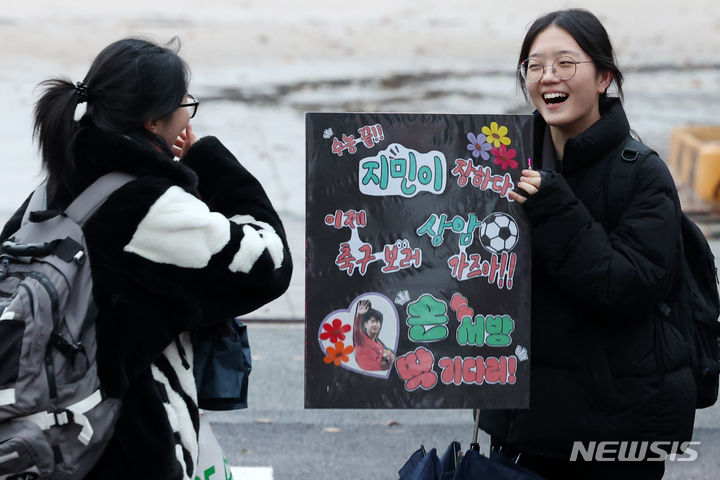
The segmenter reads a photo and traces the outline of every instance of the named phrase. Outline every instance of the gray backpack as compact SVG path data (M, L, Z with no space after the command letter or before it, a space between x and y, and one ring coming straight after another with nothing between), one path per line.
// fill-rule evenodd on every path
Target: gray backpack
M99 458L112 435L115 421L119 413L120 399L104 398L97 375L95 325L97 310L91 298L92 282L82 225L110 194L133 178L127 174L113 173L102 177L85 190L64 212L53 212L45 209L45 188L41 187L35 191L26 210L20 229L0 247L0 480L71 480L83 478Z

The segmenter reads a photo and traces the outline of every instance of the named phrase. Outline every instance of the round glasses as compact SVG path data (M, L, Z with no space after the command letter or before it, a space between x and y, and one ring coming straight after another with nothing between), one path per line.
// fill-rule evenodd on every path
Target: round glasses
M191 111L190 118L191 119L194 117L196 113L198 108L199 102L194 96L188 93L186 96L189 100L192 100L190 102L179 104L179 108L183 107L187 107L191 108L190 113Z
M555 59L551 65L543 65L540 61L533 59L526 59L518 67L522 76L526 82L536 82L541 80L546 71L546 67L551 66L553 74L560 80L567 80L573 77L576 72L577 64L588 63L592 63L594 60L576 61L571 57L567 56L560 56Z

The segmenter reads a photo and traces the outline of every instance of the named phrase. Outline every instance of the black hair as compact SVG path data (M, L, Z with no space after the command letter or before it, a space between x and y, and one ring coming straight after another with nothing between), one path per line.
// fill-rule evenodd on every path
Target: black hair
M123 134L141 131L148 120L162 120L172 114L182 102L187 91L189 72L187 65L178 55L179 41L176 36L164 47L140 38L126 38L110 44L98 54L82 82L82 86L77 86L67 79L57 78L44 81L40 85L44 90L35 107L34 135L38 141L42 156L42 161L50 183L56 185L67 185L74 172L73 148L80 125L91 125L103 130ZM76 106L87 100L87 108L80 123L74 120Z
M370 320L371 318L375 317L380 323L382 326L383 318L383 314L379 311L373 308L369 308L367 312L363 314L363 315L361 319L361 325L362 323L364 329L364 324Z
M583 50L592 60L599 72L610 71L613 76L612 80L615 84L620 98L623 98L622 84L623 76L618 66L610 38L607 32L597 17L589 11L584 9L568 9L549 13L536 19L530 27L522 43L518 63L518 67L529 55L531 46L537 35L549 27L554 25L568 32ZM517 81L526 99L528 98L526 86L519 69L517 69ZM608 96L604 91L601 95L601 102Z

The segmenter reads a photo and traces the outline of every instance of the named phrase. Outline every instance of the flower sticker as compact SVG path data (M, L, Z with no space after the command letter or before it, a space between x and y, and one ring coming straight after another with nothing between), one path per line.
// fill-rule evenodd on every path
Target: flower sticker
M481 133L476 135L471 132L467 134L467 138L470 143L467 145L467 149L472 152L472 156L476 158L482 156L483 160L489 160L489 155L488 151L493 147L487 141L487 136Z
M509 149L504 145L500 145L500 148L492 148L491 153L496 157L494 161L496 165L500 165L503 170L507 170L509 168L518 168L518 162L514 159L516 155L516 151L513 149Z
M329 345L326 350L327 355L324 359L324 363L328 364L333 363L337 366L339 366L344 362L350 361L348 355L354 351L354 346L345 346L343 342L337 342L334 347Z
M492 122L489 127L485 126L481 128L482 133L486 135L488 144L494 145L495 148L499 148L501 144L506 145L506 146L511 144L511 139L506 136L508 132L508 128L504 126L498 126L497 122Z
M320 334L320 339L325 340L330 339L331 343L335 343L346 338L345 334L351 330L351 326L348 324L342 324L341 319L335 318L332 322L332 324L328 323L323 324L323 328L325 331Z

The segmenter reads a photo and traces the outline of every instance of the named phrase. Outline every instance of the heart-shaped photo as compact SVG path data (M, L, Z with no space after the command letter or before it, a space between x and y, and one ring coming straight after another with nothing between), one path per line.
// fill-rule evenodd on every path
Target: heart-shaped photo
M320 347L325 354L325 364L333 364L360 374L384 378L388 378L395 360L399 335L399 315L393 303L388 297L376 292L369 292L355 298L347 310L336 310L326 316L320 326L318 336Z

